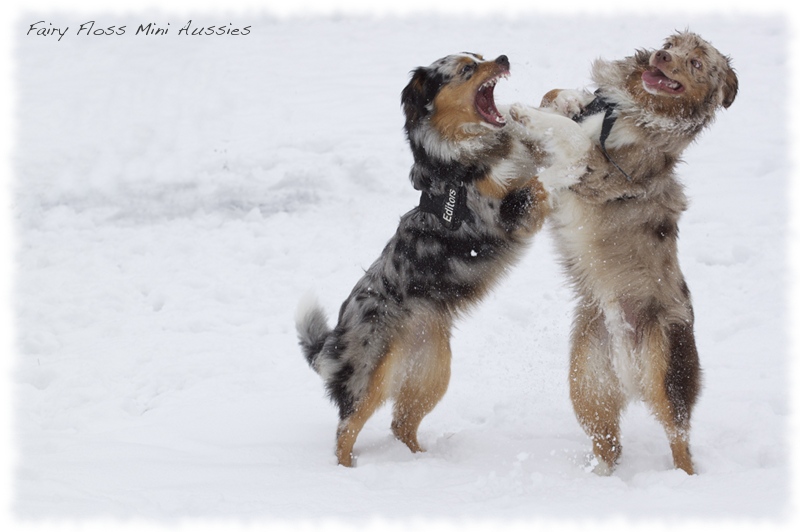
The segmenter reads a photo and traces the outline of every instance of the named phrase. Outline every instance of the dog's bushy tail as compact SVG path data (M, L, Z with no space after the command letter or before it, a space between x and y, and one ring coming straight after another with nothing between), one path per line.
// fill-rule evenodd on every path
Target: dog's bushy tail
M313 296L306 296L300 302L298 306L295 318L299 342L308 364L319 374L317 359L323 348L325 341L330 334L331 330L327 322L327 317L317 301Z

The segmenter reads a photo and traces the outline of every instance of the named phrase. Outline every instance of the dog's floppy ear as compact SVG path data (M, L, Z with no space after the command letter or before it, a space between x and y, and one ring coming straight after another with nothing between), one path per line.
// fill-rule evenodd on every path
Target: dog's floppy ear
M721 91L721 96L720 100L721 104L724 108L728 108L733 102L738 92L738 78L733 68L731 68L729 59L727 62L727 67L726 76Z
M414 70L412 78L401 94L401 101L406 118L406 127L407 131L411 131L421 119L425 117L430 112L428 107L438 92L443 82L440 75L432 74L429 68L420 67Z

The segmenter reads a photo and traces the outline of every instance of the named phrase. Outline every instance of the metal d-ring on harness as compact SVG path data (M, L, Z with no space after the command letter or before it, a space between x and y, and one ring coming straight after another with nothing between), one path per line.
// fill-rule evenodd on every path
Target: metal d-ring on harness
M616 108L616 104L606 100L595 91L596 98L585 107L581 113L573 118L574 121L580 123L587 117L604 111L605 113L602 124L599 140L601 151L611 164L621 172L630 182L632 179L609 155L605 147L605 143L617 118L614 114Z

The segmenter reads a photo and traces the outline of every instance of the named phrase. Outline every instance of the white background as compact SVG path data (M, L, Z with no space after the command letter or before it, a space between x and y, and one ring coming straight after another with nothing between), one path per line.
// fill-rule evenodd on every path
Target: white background
M253 12L195 11L93 12L19 12L13 24L13 180L9 182L11 339L9 499L14 523L93 522L176 524L176 520L348 524L442 520L452 526L481 522L634 523L781 524L790 518L791 438L789 319L790 118L791 27L786 17L765 13L520 13L419 14L307 13L284 18ZM373 417L356 443L357 469L336 467L332 449L337 414L295 345L293 307L309 288L332 315L393 232L399 217L419 200L407 178L411 157L403 138L399 94L412 68L461 50L511 57L513 75L495 89L498 103L535 102L550 88L584 86L594 57L616 58L659 45L671 31L689 27L732 56L741 83L738 99L686 153L682 176L692 203L681 224L681 263L695 300L697 338L706 379L694 419L693 450L699 475L692 477L673 470L663 431L639 404L630 406L623 424L624 459L612 478L598 478L587 472L588 441L571 412L565 380L571 301L545 230L507 280L453 334L453 376L447 396L421 426L420 439L430 452L414 456L388 432L389 409ZM176 33L190 18L197 25L252 26L247 37L184 37ZM129 28L123 37L77 37L73 31L86 20ZM72 28L62 40L23 34L37 19ZM171 25L167 37L134 36L137 24Z

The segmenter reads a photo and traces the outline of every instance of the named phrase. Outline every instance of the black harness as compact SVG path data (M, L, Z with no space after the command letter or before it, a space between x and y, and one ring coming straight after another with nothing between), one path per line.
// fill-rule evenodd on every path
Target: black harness
M616 109L616 104L605 99L595 91L596 98L584 108L580 114L574 117L573 120L579 123L588 117L603 112L605 113L603 120L599 139L600 149L609 162L616 168L626 177L628 181L633 180L609 155L605 147L605 143L617 118L614 112Z

